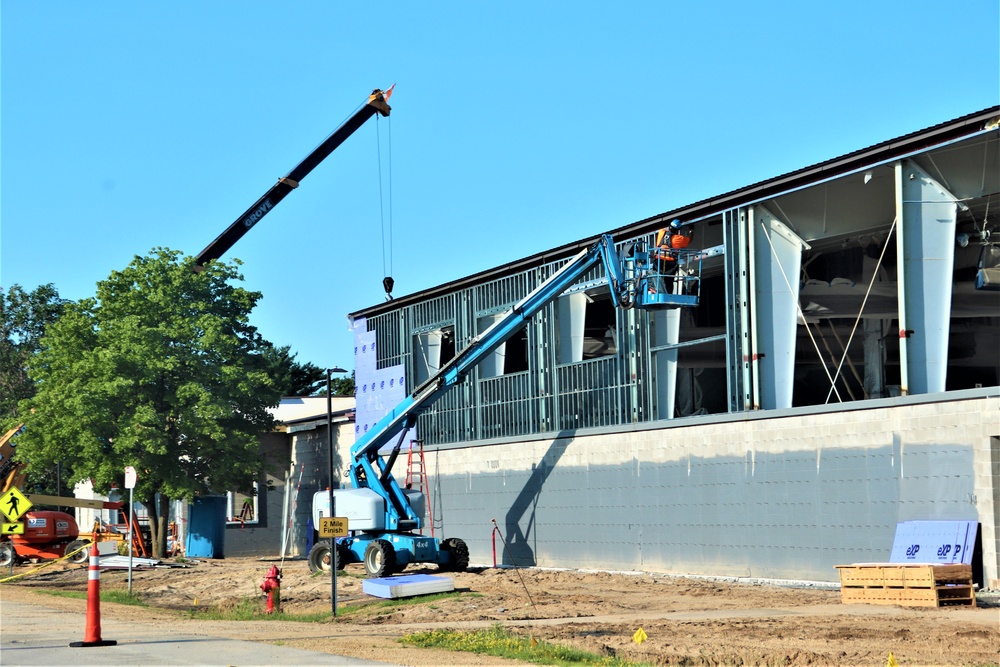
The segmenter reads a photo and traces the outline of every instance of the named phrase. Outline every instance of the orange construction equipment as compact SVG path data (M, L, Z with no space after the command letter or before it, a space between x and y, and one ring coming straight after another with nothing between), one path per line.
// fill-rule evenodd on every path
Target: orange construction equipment
M73 642L68 645L71 647L90 647L113 646L118 643L114 640L102 640L101 635L100 612L100 569L97 542L92 543L90 554L90 562L88 570L88 585L86 618L85 637L83 642Z
M433 513L428 484L425 473L425 462L424 449L422 440L410 441L407 462L407 471L405 479L405 487L409 489L415 488L423 494L426 502L428 523L430 527L431 537L434 537L434 530ZM416 453L413 444L417 444Z
M81 533L74 516L61 511L34 509L23 514L21 520L4 526L19 526L20 532L4 536L0 541L0 565L12 565L25 560L49 560L62 558L67 553L78 552L70 558L72 563L83 564L87 557L87 550L77 551L97 534ZM23 431L23 424L9 430L0 437L0 493L5 494L12 489L22 489L26 478L26 464L16 459L16 436ZM31 494L26 496L32 506L79 507L94 509L120 509L123 503L36 494Z
M13 488L22 486L25 478L24 468L25 464L15 461L16 443L12 439L23 431L23 424L9 430L0 437L0 487L0 493L5 493Z
M132 535L132 551L133 555L137 555L144 558L149 558L151 554L149 550L147 550L146 543L141 530L138 518L133 510L131 513Z

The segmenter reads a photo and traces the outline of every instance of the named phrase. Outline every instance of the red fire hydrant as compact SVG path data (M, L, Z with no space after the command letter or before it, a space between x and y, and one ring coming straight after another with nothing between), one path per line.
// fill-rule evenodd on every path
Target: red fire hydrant
M276 566L272 565L268 571L260 587L263 592L267 593L267 599L265 613L270 614L280 610L280 588L281 572Z

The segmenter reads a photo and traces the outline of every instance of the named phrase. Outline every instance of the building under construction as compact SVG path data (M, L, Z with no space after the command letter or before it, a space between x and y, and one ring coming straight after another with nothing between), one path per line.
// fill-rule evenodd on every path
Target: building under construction
M490 563L495 519L507 546L497 556L508 564L836 581L838 564L886 561L897 523L917 519L979 522L974 577L998 586L1000 562L1000 107L994 107L609 231L624 254L636 242L653 243L654 234L675 218L693 229L692 249L700 250L696 306L656 311L615 308L602 266L595 266L419 417L415 434L424 444L435 532L467 541L473 562ZM580 250L597 240L589 238L351 314L357 345L357 433L365 430Z

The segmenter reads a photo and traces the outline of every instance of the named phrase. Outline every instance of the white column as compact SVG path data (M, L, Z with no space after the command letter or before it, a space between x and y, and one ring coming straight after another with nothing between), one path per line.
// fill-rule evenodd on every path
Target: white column
M678 348L660 350L655 353L657 404L657 419L672 419L676 411L677 364L678 354ZM653 311L654 323L659 337L659 332L665 332L663 344L676 345L679 341L681 309L675 309ZM661 344L658 336L657 343Z
M903 395L941 392L945 391L954 261L957 199L913 162L896 162L897 268L901 377Z
M799 279L802 251L811 247L764 207L758 205L751 208L752 246L752 282L751 323L753 335L751 359L759 400L755 407L762 409L791 408L798 317Z
M584 292L577 292L560 297L557 301L559 329L559 354L558 363L569 363L583 361L584 328L586 309L588 299Z
M488 356L480 363L479 368L480 378L486 378L495 377L503 375L506 343L501 343L493 353ZM505 313L490 315L479 318L477 322L477 333L481 334L496 322L504 318Z

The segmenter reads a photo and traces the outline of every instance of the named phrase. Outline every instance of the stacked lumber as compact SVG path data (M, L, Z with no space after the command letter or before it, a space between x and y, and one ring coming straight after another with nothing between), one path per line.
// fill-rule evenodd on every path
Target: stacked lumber
M975 593L972 580L971 566L966 564L920 564L865 563L836 566L840 573L842 602L849 605L857 603L935 607L954 605L976 606Z

